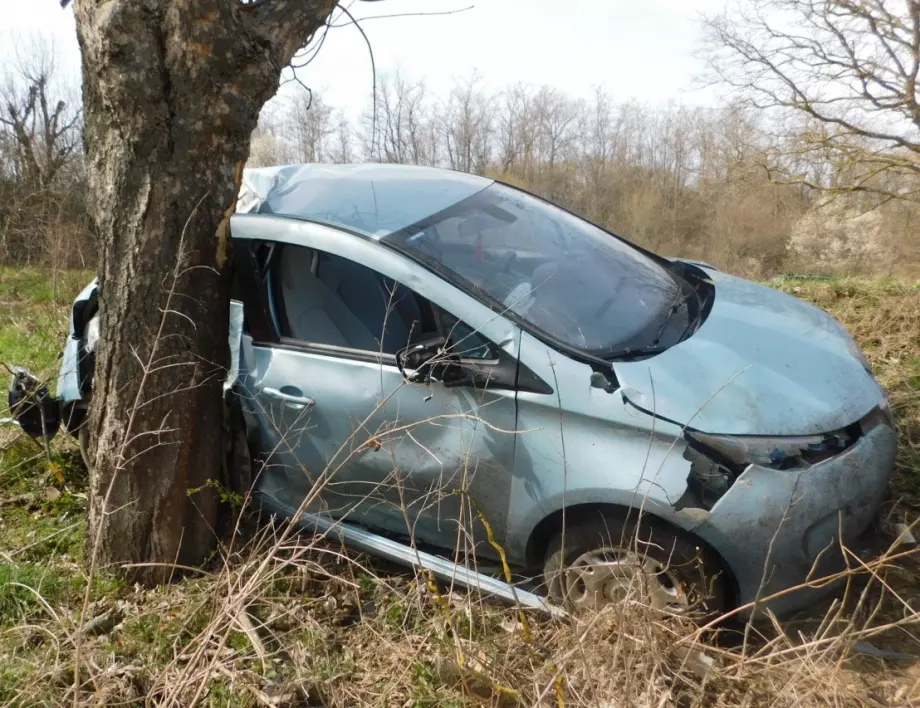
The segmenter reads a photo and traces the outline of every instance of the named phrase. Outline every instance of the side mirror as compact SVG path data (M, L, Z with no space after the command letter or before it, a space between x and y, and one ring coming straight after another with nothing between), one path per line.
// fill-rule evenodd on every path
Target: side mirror
M448 342L446 338L438 336L408 346L396 353L397 365L404 378L411 383L428 383L433 377L439 380L447 387L461 385L466 382L466 377L460 367L455 360L456 356L447 352Z
M439 336L412 344L397 352L397 363L400 370L405 376L407 372L421 372L426 366L440 355L445 356L444 350L447 345L447 339Z

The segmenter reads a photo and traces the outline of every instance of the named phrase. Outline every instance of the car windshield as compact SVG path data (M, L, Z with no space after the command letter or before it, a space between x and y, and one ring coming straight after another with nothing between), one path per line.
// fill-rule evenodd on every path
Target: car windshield
M386 237L382 241L422 261L465 289L507 309L523 324L566 345L602 357L637 348L657 346L682 300L682 285L666 267L611 234L547 202L497 182L447 209Z

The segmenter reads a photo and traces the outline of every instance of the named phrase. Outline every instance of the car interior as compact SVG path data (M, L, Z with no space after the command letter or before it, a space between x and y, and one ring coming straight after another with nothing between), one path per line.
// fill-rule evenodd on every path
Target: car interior
M437 329L430 303L407 288L356 262L331 254L299 246L285 245L275 259L273 271L278 280L274 288L281 335L299 340L366 351L382 351L387 354L393 354L427 334L432 335Z
M270 273L274 273L276 282L270 288L276 301L277 325L282 336L307 342L394 355L406 346L437 335L439 331L450 332L458 354L463 358L490 359L493 355L489 343L463 322L434 306L425 298L368 267L337 255L300 246L284 245L275 255Z

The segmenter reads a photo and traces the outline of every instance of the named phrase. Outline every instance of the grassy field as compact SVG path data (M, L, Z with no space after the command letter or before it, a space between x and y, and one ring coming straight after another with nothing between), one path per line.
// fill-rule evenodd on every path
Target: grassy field
M41 446L9 429L0 432L0 705L145 705L272 706L290 705L401 706L530 705L604 706L920 705L920 659L866 656L862 642L920 658L920 564L898 548L852 578L845 597L791 623L752 627L744 643L733 637L712 642L686 620L661 616L634 605L564 622L519 615L511 608L442 587L333 546L301 538L279 544L271 527L248 528L220 551L205 569L167 587L144 591L103 572L88 580L83 569L86 474L72 441L65 434L56 438L50 465ZM855 335L890 394L901 432L901 450L884 522L913 521L920 513L920 286L893 281L787 281L772 284L830 311ZM71 299L92 274L63 272L52 281L43 270L0 270L0 360L28 366L54 379Z

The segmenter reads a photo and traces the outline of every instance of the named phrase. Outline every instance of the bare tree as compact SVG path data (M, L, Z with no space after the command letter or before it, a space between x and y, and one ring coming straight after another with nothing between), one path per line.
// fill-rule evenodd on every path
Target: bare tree
M0 89L0 141L4 146L4 166L10 176L21 181L33 189L45 188L52 183L57 175L79 148L80 109L68 96L57 80L53 46L45 42L33 42L27 51L17 55Z
M482 87L482 76L477 70L465 78L456 81L450 93L443 118L444 124L443 128L446 151L450 167L461 171L484 174L491 161L493 124L492 114L494 99Z
M521 84L516 84L505 90L502 95L502 105L498 112L496 136L496 144L500 169L505 173L510 172L514 167L520 168L532 155L535 138L535 132L531 112L531 98L529 89Z
M53 44L40 37L8 37L6 39L15 50L0 81L0 260L26 264L43 261L55 269L64 264L79 264L83 253L91 249L87 235L83 197L84 178L80 142L80 108L78 94L56 65Z
M576 121L579 108L577 102L558 89L542 86L532 100L539 130L538 144L541 160L551 167L561 160L569 157L569 149L574 145Z
M301 46L324 24L335 6L335 0L195 0L73 0L82 57L86 148L88 160L90 211L103 246L99 264L101 343L97 351L90 425L93 462L89 515L89 540L95 561L104 564L136 564L129 574L143 582L159 582L170 576L166 565L199 563L213 546L216 497L209 490L189 494L220 475L223 410L221 384L227 360L230 254L229 224L254 128L263 104L276 92L281 72ZM164 277L178 267L178 278L166 288Z
M378 78L373 104L364 116L364 138L365 152L372 160L392 163L429 165L434 163L430 135L431 112L425 87L423 82L411 82L400 70L390 74L383 74Z
M343 109L339 109L335 112L334 119L334 135L330 149L330 158L332 162L339 163L350 163L355 160L354 141L354 133L350 122Z
M766 167L778 179L791 180L832 192L859 192L884 199L900 198L920 199L920 106L916 87L920 68L920 2L913 0L747 0L735 9L707 20L709 63L716 76L758 109L771 110L778 125L775 148ZM818 161L827 169L817 173L801 165Z
M292 128L293 137L296 148L296 160L300 162L314 163L327 161L331 150L330 139L336 130L333 121L333 108L324 102L321 96L315 92L303 92L295 98L293 109L289 115L293 123Z

